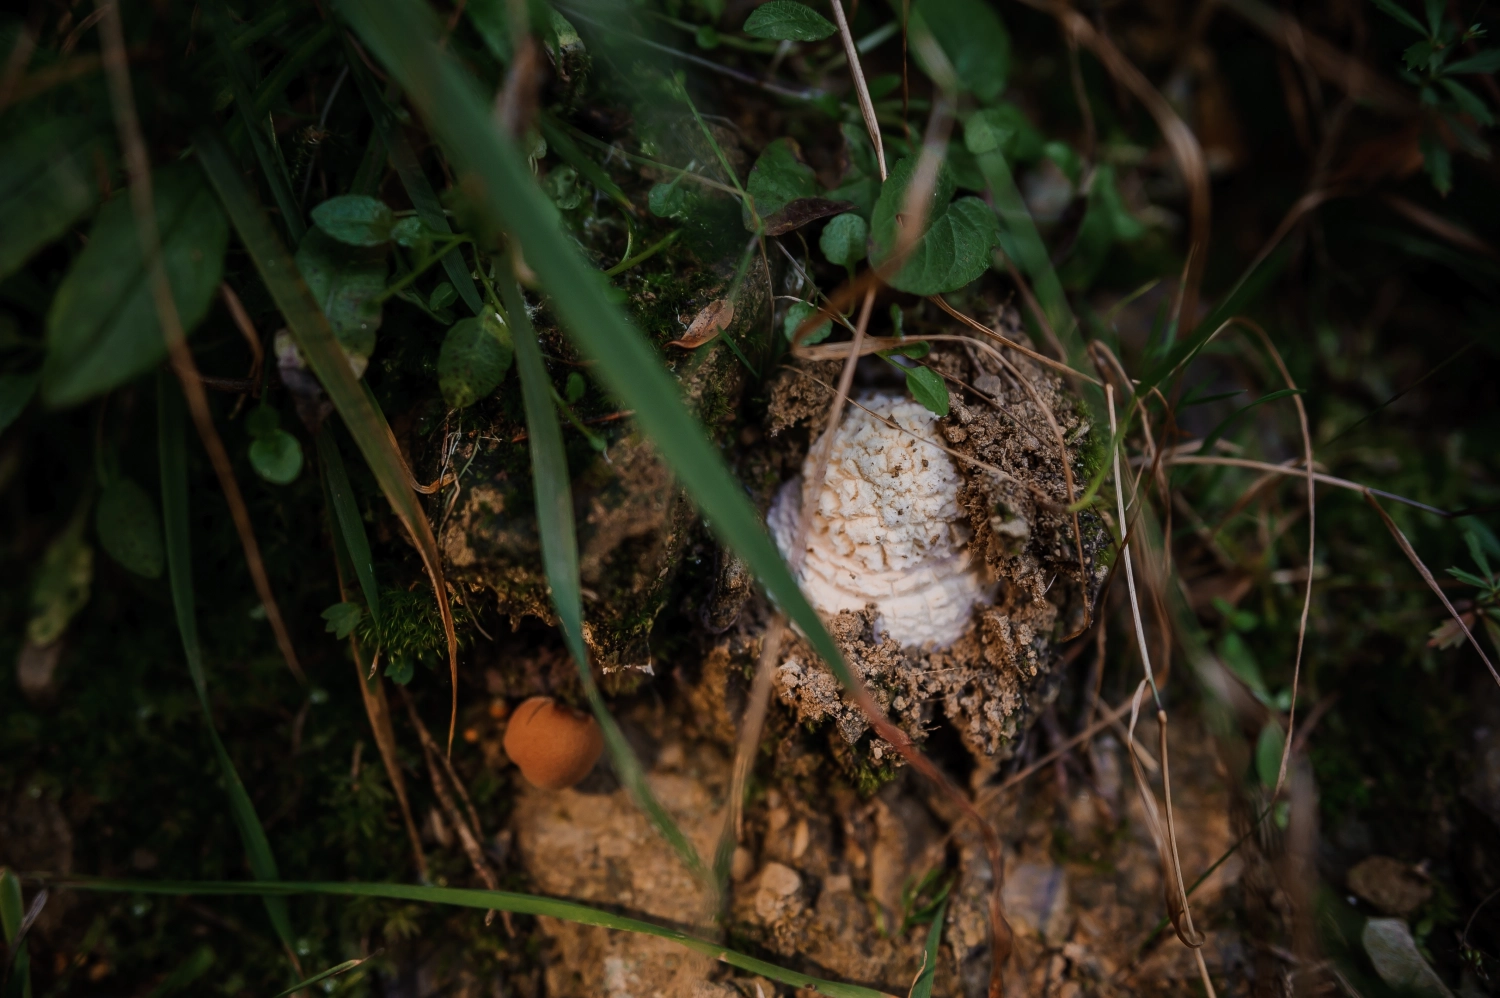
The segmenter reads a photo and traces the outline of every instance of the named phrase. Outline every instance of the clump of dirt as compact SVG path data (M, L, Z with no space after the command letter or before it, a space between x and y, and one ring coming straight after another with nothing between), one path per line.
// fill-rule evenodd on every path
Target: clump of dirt
M1017 737L1056 696L1061 679L1054 648L1086 626L1106 571L1099 558L1108 537L1091 510L1073 516L1066 507L1085 488L1092 438L1086 411L1059 377L1014 350L999 361L993 346L975 339L974 343L938 344L924 362L949 378L950 414L938 424L962 479L957 500L972 533L968 547L982 560L997 591L992 603L976 607L969 630L947 649L905 648L879 629L875 607L838 613L829 624L850 666L865 680L876 700L914 740L923 741L941 713L985 768L1011 755ZM853 763L845 771L861 785L870 779L870 764L888 769L895 762L892 748L872 738L866 722L827 667L800 638L789 645L777 673L776 692L801 724L831 724L853 751L834 754ZM839 362L793 362L809 375L786 370L772 382L766 425L771 436L804 426L811 437L821 428L832 395L825 386L837 380ZM1015 324L1011 309L1001 309L996 325L1003 330ZM1065 440L1060 449L1049 414ZM1071 496L1065 466L1074 479Z

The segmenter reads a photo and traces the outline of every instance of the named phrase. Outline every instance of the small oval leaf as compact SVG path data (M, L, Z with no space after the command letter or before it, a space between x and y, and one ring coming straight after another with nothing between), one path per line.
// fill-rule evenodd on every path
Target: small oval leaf
M743 31L751 36L770 39L813 42L822 40L834 34L837 29L835 25L806 5L788 0L770 0L751 13L744 24Z
M867 221L855 213L851 212L835 217L826 225L818 243L824 255L831 263L846 267L852 267L866 256L869 229Z
M330 198L312 209L311 216L317 227L330 236L349 245L368 247L383 245L390 240L395 219L391 210L386 204L372 197L351 194Z
M462 319L450 328L441 347L438 363L439 386L446 402L454 408L465 408L493 392L511 366L513 353L508 330L492 317Z
M119 476L104 488L96 510L95 527L100 544L111 557L124 568L140 576L151 579L159 578L164 567L164 545L161 522L154 503L142 487L130 479Z
M257 437L249 447L249 455L252 466L260 477L273 484L284 485L291 483L299 476L303 461L303 452L299 441L287 431L274 429Z
M789 307L783 322L783 330L787 340L792 341L799 326L819 310L805 302L797 301ZM800 342L800 346L808 346L822 342L832 333L832 321L826 319L816 325L812 329Z
M929 368L919 367L906 370L906 385L913 398L930 411L941 417L945 417L950 413L949 394L941 376Z

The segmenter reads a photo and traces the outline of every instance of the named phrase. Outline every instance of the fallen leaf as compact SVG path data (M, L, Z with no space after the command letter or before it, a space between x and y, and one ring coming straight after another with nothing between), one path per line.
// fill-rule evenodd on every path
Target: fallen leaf
M785 234L813 221L853 210L856 206L853 202L812 197L803 197L791 201L775 213L764 219L764 231L766 236L777 236Z
M732 322L734 315L734 305L729 299L720 299L710 303L702 309L694 319L686 332L681 338L672 341L668 344L686 349L695 349L713 339Z

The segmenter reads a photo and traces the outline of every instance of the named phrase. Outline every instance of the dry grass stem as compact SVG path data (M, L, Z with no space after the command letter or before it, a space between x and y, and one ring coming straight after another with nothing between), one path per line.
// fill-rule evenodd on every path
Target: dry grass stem
M858 51L844 11L842 0L830 0L855 87L861 112L875 150L881 180L885 181L887 174L882 139L873 104L862 69Z
M1004 336L951 306L941 295L929 298L948 314L976 331L999 342L1004 346L1021 354L1044 366L1070 377L1078 378L1091 384L1102 387L1102 382L1062 362L1046 356Z
M1299 390L1280 354L1263 328L1250 320L1241 318L1240 323L1254 331L1272 357L1288 388L1294 391L1292 399L1297 409L1304 449L1307 489L1308 537L1307 576L1297 638L1287 729L1272 799L1279 795L1285 781L1295 728L1297 700L1300 687L1300 669L1303 659L1314 577L1316 542L1315 458L1308 416Z
M300 682L306 681L266 573L249 515L235 478L230 458L214 425L200 377L185 339L180 317L162 258L152 190L150 165L133 98L118 5L104 0L97 7L105 12L100 22L100 35L109 93L130 177L129 196L144 259L147 265L152 297L172 363L197 430L225 495L253 582L283 659Z
M1393 537L1427 584L1438 597L1451 616L1458 624L1470 643L1478 653L1498 685L1500 685L1500 674L1462 617L1455 609L1430 571L1425 565L1399 527L1378 502L1372 490L1365 489L1365 498L1377 512Z

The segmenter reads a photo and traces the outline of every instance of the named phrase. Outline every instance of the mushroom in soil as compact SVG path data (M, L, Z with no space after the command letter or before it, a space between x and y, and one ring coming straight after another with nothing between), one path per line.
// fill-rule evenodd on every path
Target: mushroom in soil
M527 781L540 789L555 790L573 786L585 777L597 761L603 750L603 738L597 723L592 716L556 703L552 698L538 696L524 701L511 716L503 741L506 754L516 764Z
M801 474L781 487L768 516L769 526L784 555L791 555L801 506L813 502L799 581L819 612L831 616L844 610L859 611L872 602L877 609L876 627L906 647L948 647L970 629L975 604L991 602L996 587L969 551L970 529L957 501L962 479L939 438L937 416L909 398L887 394L863 395L834 431L825 480L816 487L809 481L823 437L811 447Z

